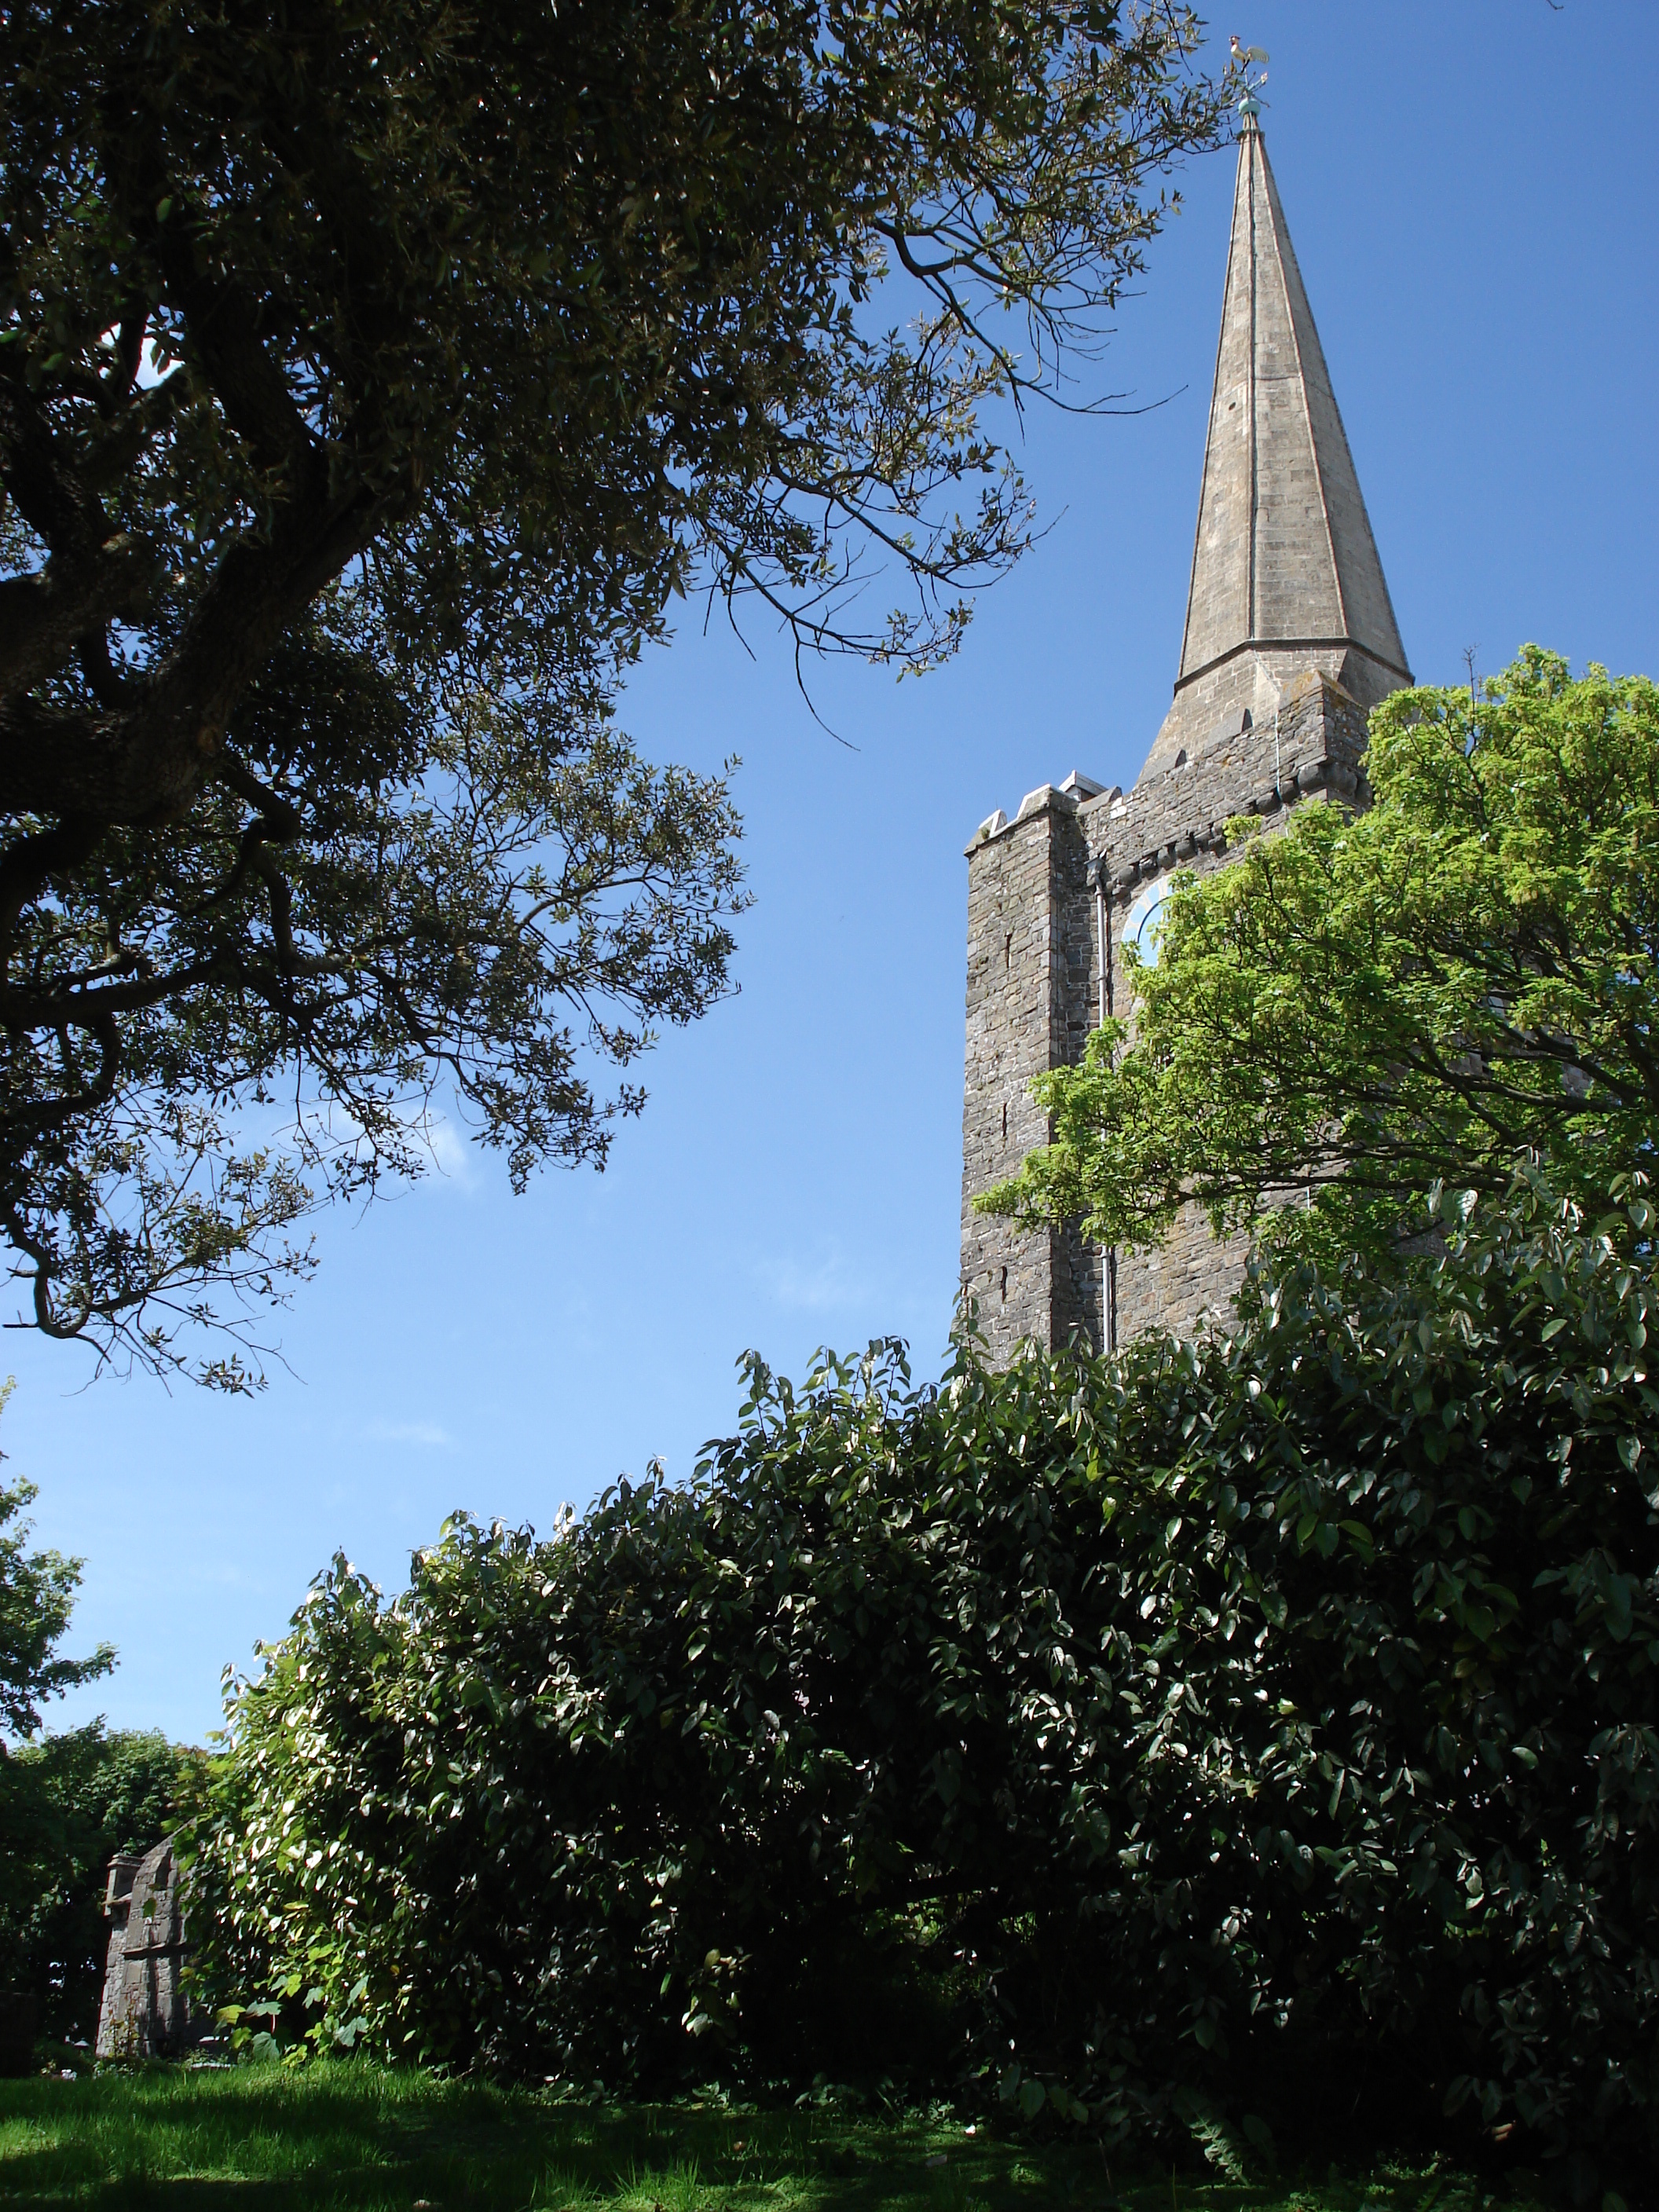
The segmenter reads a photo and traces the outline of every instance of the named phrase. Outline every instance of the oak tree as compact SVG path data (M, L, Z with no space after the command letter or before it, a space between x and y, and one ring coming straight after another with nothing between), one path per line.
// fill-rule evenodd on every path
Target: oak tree
M309 1264L292 1227L314 1202L421 1168L424 1112L439 1087L523 1179L540 1160L598 1161L640 1091L599 1079L726 991L740 884L726 780L645 766L610 724L618 679L677 596L699 589L775 613L803 647L925 669L956 647L970 594L1028 542L1030 500L988 423L987 404L1073 392L1060 362L1088 356L1167 205L1160 173L1218 133L1222 88L1192 65L1197 21L1173 0L550 0L492 10L442 0L18 0L0 33L0 1215L40 1327L118 1357L244 1388L245 1357L188 1353L189 1322L225 1322ZM884 556L905 585L890 617L861 612L871 564Z

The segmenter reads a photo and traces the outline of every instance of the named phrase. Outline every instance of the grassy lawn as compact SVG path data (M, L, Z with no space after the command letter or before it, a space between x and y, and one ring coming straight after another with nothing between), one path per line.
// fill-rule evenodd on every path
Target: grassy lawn
M1388 2170L1367 2177L1298 2179L1248 2191L1196 2172L1109 2175L1097 2147L1040 2145L975 2131L948 2118L853 2119L825 2108L763 2112L693 2103L657 2107L574 2106L525 2093L342 2064L291 2074L276 2066L192 2074L171 2069L0 2082L0 2197L22 2207L149 2207L155 2212L1493 2212L1501 2201L1450 2175Z

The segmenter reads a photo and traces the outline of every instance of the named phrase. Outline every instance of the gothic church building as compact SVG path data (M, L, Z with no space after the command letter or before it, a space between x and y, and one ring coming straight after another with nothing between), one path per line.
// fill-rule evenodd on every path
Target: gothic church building
M1231 234L1182 655L1171 705L1132 790L1107 789L1077 774L1027 794L1012 823L1000 810L981 824L969 847L962 1283L995 1360L1027 1336L1056 1347L1077 1334L1109 1346L1157 1322L1189 1328L1206 1307L1222 1306L1242 1271L1243 1244L1219 1244L1190 1207L1164 1246L1148 1254L1101 1252L1069 1225L1026 1231L971 1209L975 1195L1012 1173L1048 1131L1026 1087L1034 1073L1080 1060L1088 1033L1104 1014L1124 1012L1122 945L1152 923L1172 871L1224 866L1225 820L1249 812L1280 823L1292 805L1361 799L1367 711L1390 691L1412 681L1362 495L1252 102L1243 108Z

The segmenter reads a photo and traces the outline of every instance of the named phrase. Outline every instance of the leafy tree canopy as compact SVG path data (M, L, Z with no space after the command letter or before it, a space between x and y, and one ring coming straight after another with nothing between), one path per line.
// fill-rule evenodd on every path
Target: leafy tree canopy
M1598 666L1575 682L1560 658L1533 647L1479 692L1420 687L1395 693L1372 713L1367 769L1375 801L1357 818L1332 805L1300 805L1278 835L1240 820L1228 832L1243 848L1216 873L1178 880L1152 968L1130 951L1135 1012L1094 1033L1082 1063L1038 1077L1031 1088L1051 1116L1054 1140L981 1203L1025 1220L1084 1216L1090 1234L1109 1244L1155 1243L1184 1201L1197 1201L1219 1230L1255 1225L1333 1250L1392 1245L1419 1193L1440 1179L1491 1193L1505 1187L1518 1153L1547 1158L1559 1188L1589 1194L1648 1161L1659 1123L1659 693L1646 678L1612 678Z
M1030 501L981 416L988 401L1061 386L1061 350L1088 351L1162 216L1158 173L1218 134L1221 88L1189 66L1198 22L1167 0L653 0L466 11L443 0L115 1L90 11L24 0L0 24L0 1216L41 1328L167 1370L189 1332L306 1268L290 1228L317 1198L420 1169L423 1103L445 1084L520 1179L540 1159L598 1160L637 1089L596 1095L592 1062L626 1066L660 1022L692 1019L725 989L739 883L726 782L643 766L607 724L618 674L694 586L774 611L805 644L925 668L956 646L969 589L1004 569L1028 542ZM867 556L888 555L908 584L890 618L858 625ZM192 1370L234 1389L250 1372L235 1351Z

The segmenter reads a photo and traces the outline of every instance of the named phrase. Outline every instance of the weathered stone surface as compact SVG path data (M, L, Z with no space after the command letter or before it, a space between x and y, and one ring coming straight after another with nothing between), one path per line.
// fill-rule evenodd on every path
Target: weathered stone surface
M179 1975L185 1954L184 1912L177 1863L170 1838L138 1860L121 1854L110 1863L105 1908L112 1924L95 2049L99 2059L131 2059L176 2056L190 2041L190 2011Z
M1241 142L1223 313L1180 668L1171 708L1149 755L1142 779L1160 774L1249 709L1258 726L1271 716L1287 678L1310 667L1331 678L1367 707L1410 676L1348 444L1260 130L1248 121Z
M1025 1089L1033 1073L1078 1061L1103 1012L1127 1013L1123 933L1132 903L1178 867L1201 874L1228 863L1227 820L1252 812L1276 836L1299 805L1367 803L1363 767L1368 708L1407 678L1404 652L1259 130L1243 136L1188 613L1175 702L1132 792L1104 791L1079 773L1027 794L1013 823L994 813L970 843L961 1283L995 1359L1028 1335L1054 1347L1077 1334L1108 1344L1156 1323L1189 1328L1206 1308L1223 1307L1242 1273L1243 1242L1217 1243L1190 1208L1156 1253L1113 1255L1089 1247L1072 1227L1024 1234L971 1210L976 1194L1009 1175L1049 1133Z
M1028 1335L1053 1346L1088 1324L1091 1301L1078 1297L1073 1279L1090 1271L1082 1241L1070 1229L1016 1232L1006 1222L973 1212L971 1198L1016 1169L1027 1152L1047 1140L1048 1127L1026 1089L1031 1075L1073 1057L1087 1021L1089 896L1082 877L1086 857L1074 801L1056 791L977 847L970 861L963 1139L963 1289L977 1305L980 1326L997 1358Z

